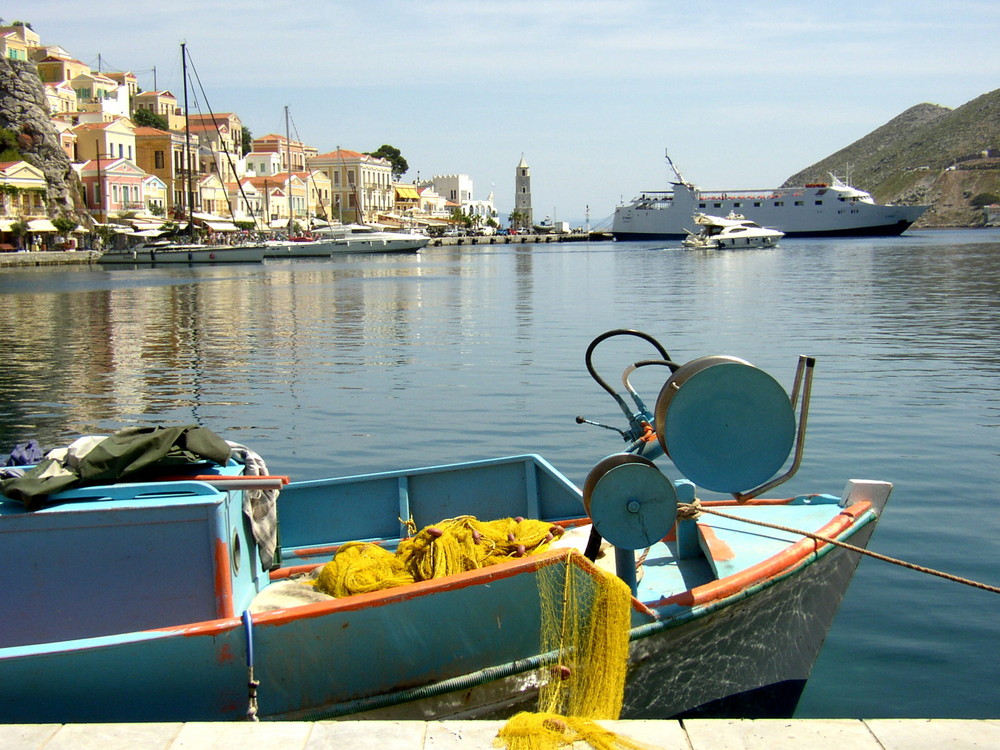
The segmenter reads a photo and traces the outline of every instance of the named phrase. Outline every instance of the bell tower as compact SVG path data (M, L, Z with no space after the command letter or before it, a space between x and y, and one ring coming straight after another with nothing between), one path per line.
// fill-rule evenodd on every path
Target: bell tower
M521 217L518 228L531 228L533 224L530 178L530 170L523 155L516 169L515 182L515 194L514 209Z

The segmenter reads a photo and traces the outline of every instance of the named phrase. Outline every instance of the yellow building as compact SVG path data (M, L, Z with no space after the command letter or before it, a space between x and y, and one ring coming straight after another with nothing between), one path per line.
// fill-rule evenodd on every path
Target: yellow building
M0 249L8 251L31 245L32 240L41 239L41 233L55 231L46 215L45 204L47 185L42 171L25 161L0 162ZM19 236L14 230L22 221L31 234Z
M182 111L175 96L170 91L149 91L137 93L133 98L132 103L133 111L144 110L160 116L166 120L168 131L183 130L185 119Z
M318 155L308 160L310 169L322 171L329 179L331 184L331 203L332 217L344 223L357 222L376 222L381 214L392 212L395 201L395 193L392 182L391 165L388 160L352 151L342 149L332 152Z

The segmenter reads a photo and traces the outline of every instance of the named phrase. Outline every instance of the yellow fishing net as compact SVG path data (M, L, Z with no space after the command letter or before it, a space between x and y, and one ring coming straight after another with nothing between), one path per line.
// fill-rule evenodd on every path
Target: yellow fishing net
M328 594L339 597L379 590L417 581L423 581L488 566L501 561L542 551L564 532L562 527L539 521L520 518L507 518L485 522L470 516L462 516L427 527L400 543L394 554L374 544L354 542L341 546L333 560L324 566L315 583L316 588Z
M627 664L632 592L620 578L574 560L571 552L562 564L550 564L541 569L538 576L541 613L541 653L559 652L559 661L545 671L539 692L538 713L521 712L510 719L498 735L496 744L514 750L548 750L583 740L598 750L634 750L642 745L600 727L594 720L618 718L621 710ZM544 551L564 530L542 521L510 518L484 522L467 515L428 526L399 543L395 554L372 543L356 542L342 545L334 559L323 567L315 583L317 589L337 597L370 592L484 567L505 560Z
M628 658L629 633L632 601L629 587L618 577L596 569L583 569L568 557L563 565L552 565L541 571L539 576L542 628L541 652L559 651L560 657L539 689L537 713L523 712L512 717L499 732L495 744L514 750L549 750L582 741L599 750L635 750L643 745L601 727L595 720L616 720L621 712Z

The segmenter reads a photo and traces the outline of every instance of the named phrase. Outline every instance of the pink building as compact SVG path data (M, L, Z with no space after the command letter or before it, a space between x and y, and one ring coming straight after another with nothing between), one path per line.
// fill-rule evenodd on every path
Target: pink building
M84 187L87 208L98 221L106 222L109 217L120 217L130 212L141 213L145 211L143 184L147 174L132 162L123 158L113 159L103 158L86 161L80 170L80 177Z

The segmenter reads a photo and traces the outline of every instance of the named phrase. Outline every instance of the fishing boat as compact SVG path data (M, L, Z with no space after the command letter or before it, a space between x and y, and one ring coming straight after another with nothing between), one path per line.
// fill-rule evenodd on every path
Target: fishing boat
M682 239L686 236L685 225L696 212L724 215L734 211L759 224L782 231L788 236L896 236L907 230L929 207L877 204L868 192L853 187L832 174L830 183L812 183L799 187L769 189L706 191L685 180L667 155L667 161L675 176L669 191L645 191L628 203L615 208L611 231L616 240Z
M849 480L842 493L767 499L763 496L793 475L801 459L814 361L800 358L790 393L766 372L735 356L711 355L677 365L657 340L639 331L616 329L597 336L585 352L586 368L625 414L624 448L596 461L581 489L536 454L287 483L251 451L200 428L149 428L77 441L2 483L0 559L8 573L0 606L0 722L32 723L237 720L502 718L531 708L545 685L593 676L559 636L577 620L604 613L600 590L624 589L624 618L618 631L624 696L621 718L790 716L892 487L886 482ZM450 569L370 583L344 591L322 585L325 577L339 585L342 560L358 554L396 562L421 552L436 565L455 562L445 546L463 528L469 557ZM620 336L653 354L624 368L622 393L610 386L593 366L593 352L606 341ZM666 379L651 410L629 382L636 368L662 367ZM487 538L486 524L503 524L509 531ZM142 441L141 459L128 440Z
M692 218L701 228L697 233L689 232L687 237L682 241L683 246L692 249L727 249L773 247L784 236L783 232L763 227L740 214L730 213L726 218L699 213Z

